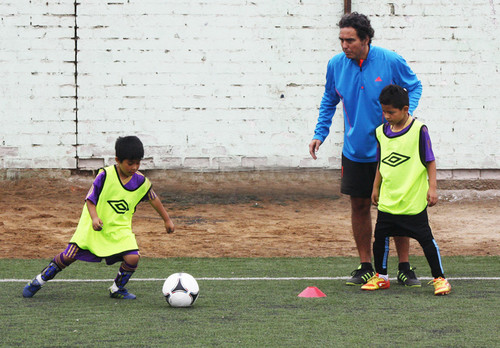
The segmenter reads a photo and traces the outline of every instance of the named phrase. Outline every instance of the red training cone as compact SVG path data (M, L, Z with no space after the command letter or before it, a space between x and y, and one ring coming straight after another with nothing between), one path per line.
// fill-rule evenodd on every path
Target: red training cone
M301 292L298 296L299 297L305 297L309 298L320 297L326 297L326 293L325 295L321 290L316 287L307 287L306 289Z

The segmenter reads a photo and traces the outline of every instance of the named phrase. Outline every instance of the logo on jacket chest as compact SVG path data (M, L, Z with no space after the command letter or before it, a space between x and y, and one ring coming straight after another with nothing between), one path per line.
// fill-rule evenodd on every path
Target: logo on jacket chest
M126 213L129 209L128 203L124 200L123 199L121 200L109 200L107 201L108 203L116 213L121 214L122 214Z

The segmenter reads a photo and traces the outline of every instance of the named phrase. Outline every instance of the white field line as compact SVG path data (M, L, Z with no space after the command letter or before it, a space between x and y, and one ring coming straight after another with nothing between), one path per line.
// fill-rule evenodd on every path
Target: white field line
M347 280L349 277L200 277L196 280L203 281L284 281L307 280ZM49 282L111 282L115 279L54 279ZM500 280L500 277L448 277L447 280ZM129 281L163 281L167 278L133 278ZM0 279L0 283L23 282L27 282L32 279ZM422 280L431 280L434 278L428 277L418 277ZM396 280L396 278L390 278L390 280Z

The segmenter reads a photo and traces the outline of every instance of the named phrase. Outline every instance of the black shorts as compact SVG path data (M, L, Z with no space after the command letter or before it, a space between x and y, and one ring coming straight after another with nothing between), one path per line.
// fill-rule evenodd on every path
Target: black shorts
M363 198L371 198L371 195L377 167L377 162L364 163L351 161L342 154L342 170L341 193L354 197Z
M393 215L389 213L378 211L377 221L375 228L375 238L384 238L388 236L406 236L418 240L419 242L433 240L433 237L428 218L427 209L424 209L421 213L414 215Z

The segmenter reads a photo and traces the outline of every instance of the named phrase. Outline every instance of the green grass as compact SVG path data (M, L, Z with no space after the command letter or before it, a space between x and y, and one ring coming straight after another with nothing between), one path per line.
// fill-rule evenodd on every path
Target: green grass
M168 307L161 293L162 281L131 281L127 288L139 298L134 301L109 299L107 292L108 282L50 282L32 299L21 298L24 282L0 282L0 347L28 346L55 347L83 346L88 347L114 347L122 345L148 347L182 346L189 347L339 347L343 346L404 347L481 347L498 346L499 339L500 280L450 280L453 290L449 296L434 297L432 286L425 285L420 288L404 288L393 282L391 289L365 293L358 288L345 286L343 280L199 280L200 296L194 307L181 309ZM165 278L176 271L186 271L197 278L206 277L346 277L357 264L356 258L299 258L199 259L195 258L161 259L143 258L134 278ZM497 277L500 257L444 257L443 261L447 277ZM2 259L0 263L0 279L29 279L39 272L49 260L18 260ZM59 275L57 279L113 279L118 267L78 262ZM316 286L327 294L327 298L300 298L296 296L308 286ZM413 257L412 261L419 277L430 277L429 269L423 257ZM388 266L394 278L397 265L394 258Z

